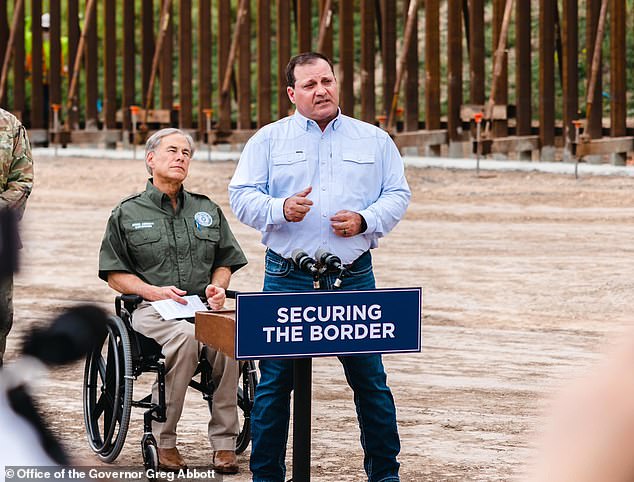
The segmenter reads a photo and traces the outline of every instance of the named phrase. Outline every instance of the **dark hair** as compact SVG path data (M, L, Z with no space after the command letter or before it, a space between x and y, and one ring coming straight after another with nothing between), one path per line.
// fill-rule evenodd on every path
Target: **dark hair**
M327 62L334 76L334 68L331 60L323 54L316 52L304 52L292 57L288 63L285 69L287 85L289 87L294 87L296 79L294 73L295 67L298 66L315 63L318 60L323 60Z

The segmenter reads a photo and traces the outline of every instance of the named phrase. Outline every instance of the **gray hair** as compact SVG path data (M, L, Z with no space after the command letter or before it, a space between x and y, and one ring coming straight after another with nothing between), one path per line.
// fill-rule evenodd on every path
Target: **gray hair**
M160 144L163 138L175 134L181 134L187 141L191 151L191 156L193 157L195 150L195 144L191 135L177 128L164 128L151 135L147 140L145 146L145 155L146 169L152 175L152 171L147 162L148 155L156 150Z

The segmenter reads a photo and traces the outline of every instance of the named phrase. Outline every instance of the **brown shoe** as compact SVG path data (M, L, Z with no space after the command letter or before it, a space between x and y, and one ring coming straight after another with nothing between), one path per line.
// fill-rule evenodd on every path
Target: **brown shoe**
M218 473L225 474L234 474L238 473L239 467L238 467L236 454L234 450L219 450L214 452L213 461L213 467Z
M187 468L187 466L184 460L176 447L172 448L158 448L159 464L159 468L172 471L176 471Z

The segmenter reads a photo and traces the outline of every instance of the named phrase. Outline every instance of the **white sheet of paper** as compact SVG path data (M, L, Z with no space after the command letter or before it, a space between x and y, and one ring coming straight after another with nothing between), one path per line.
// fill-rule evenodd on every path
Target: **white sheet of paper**
M165 320L194 317L197 311L210 311L205 306L197 295L190 295L182 297L188 301L186 305L181 304L173 300L169 299L152 302L150 303L159 313Z

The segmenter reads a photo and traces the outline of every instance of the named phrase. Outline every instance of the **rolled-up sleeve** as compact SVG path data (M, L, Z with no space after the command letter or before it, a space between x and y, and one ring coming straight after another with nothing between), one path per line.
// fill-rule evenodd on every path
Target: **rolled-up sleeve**
M269 193L269 147L267 138L261 131L248 141L242 153L237 167L229 186L230 207L241 222L262 232L273 231L286 222L283 211L284 198L273 198Z

